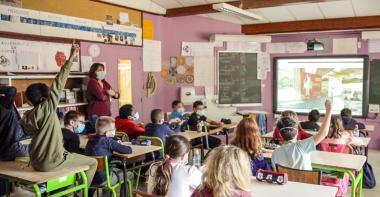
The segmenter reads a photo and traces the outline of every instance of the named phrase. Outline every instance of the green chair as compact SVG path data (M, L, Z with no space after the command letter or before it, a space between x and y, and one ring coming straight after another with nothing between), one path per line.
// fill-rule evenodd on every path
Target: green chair
M97 159L98 163L97 170L97 172L105 172L106 174L106 182L100 185L96 186L92 186L89 188L96 189L97 195L97 196L101 196L99 194L99 189L105 189L111 191L113 197L117 197L116 189L126 182L123 180L113 185L111 183L110 170L109 166L108 159L106 156L102 157L93 157ZM132 184L130 180L126 179L128 186L129 196L132 196Z
M88 186L87 181L88 183L87 177L84 171L76 173L72 173L62 177L50 180L46 183L46 196L56 197L65 196L69 195L81 190L83 191L83 196L86 197L88 196ZM42 184L33 184L33 188L37 197L41 197L42 196L42 192L40 186ZM27 157L18 157L14 160L17 162L25 163L29 163L31 158ZM9 192L6 196L10 196Z
M139 135L138 140L142 141L140 140L149 140L151 141L151 145L158 146L160 146L162 151L162 152L163 157L165 155L164 144L160 138L158 137L144 136L140 136ZM136 181L135 188L138 189L141 173L141 169L140 167L137 171L136 175L137 175Z
M117 131L115 135L115 137L119 139L124 142L129 142L130 140L130 139L127 133L122 131Z

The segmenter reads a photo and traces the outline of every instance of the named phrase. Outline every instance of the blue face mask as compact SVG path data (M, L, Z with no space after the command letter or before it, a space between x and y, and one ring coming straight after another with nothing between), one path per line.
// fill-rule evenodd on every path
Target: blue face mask
M185 110L183 109L185 108L178 108L176 111L182 115L183 115Z
M81 123L78 123L77 127L75 128L74 129L74 133L79 134L83 133L83 132L85 128L85 124Z
M203 116L205 115L205 110L201 110L203 111L199 111L195 112L198 114L196 115Z

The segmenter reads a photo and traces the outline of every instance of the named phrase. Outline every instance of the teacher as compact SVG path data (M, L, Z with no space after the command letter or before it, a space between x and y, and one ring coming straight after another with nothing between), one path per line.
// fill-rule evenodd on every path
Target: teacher
M95 126L96 119L100 116L111 116L110 102L110 98L119 99L120 95L118 92L114 91L110 85L105 79L106 74L104 65L100 63L93 63L89 71L89 80L87 86L88 113L91 124Z

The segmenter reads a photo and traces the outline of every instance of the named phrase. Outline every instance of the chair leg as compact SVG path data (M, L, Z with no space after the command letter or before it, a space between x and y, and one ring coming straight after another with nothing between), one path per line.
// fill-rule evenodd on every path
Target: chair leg
M114 188L112 190L111 188L112 194L113 197L117 197L117 194Z
M96 188L97 197L100 197L99 190L99 188Z
M137 174L136 182L135 187L135 189L138 189L140 178L141 172L141 168L139 168Z

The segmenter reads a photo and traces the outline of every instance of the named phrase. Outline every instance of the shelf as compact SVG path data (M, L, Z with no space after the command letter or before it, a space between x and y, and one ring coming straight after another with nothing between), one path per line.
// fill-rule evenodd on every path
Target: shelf
M89 103L75 103L71 104L60 104L59 103L58 108L70 107L83 106L84 106L88 104ZM18 107L17 110L19 111L23 111L32 109L34 107Z
M57 76L55 75L40 75L32 74L30 75L0 75L0 79L53 79ZM68 79L69 78L87 78L88 76L89 75L79 74L77 75L69 75Z

